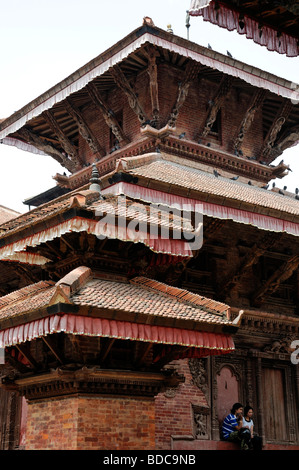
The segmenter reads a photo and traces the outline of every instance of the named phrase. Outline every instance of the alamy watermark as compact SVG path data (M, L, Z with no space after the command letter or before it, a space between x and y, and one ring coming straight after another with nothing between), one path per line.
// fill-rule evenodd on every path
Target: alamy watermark
M96 226L96 235L99 239L112 238L116 238L124 241L128 240L136 242L145 242L149 240L179 240L187 242L190 250L197 250L202 247L203 239L203 217L202 204L196 204L194 207L189 204L184 204L181 206L170 207L163 204L154 203L146 204L135 202L123 195L119 195L114 203L106 201L104 206L96 211L96 216L100 218Z
M291 346L290 344L291 349L295 349L291 354L291 363L295 365L299 364L299 340L294 340L293 342L292 340Z

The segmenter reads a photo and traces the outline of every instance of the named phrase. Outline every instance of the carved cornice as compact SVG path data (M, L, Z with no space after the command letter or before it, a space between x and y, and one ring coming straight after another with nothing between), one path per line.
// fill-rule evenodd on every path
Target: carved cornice
M27 400L34 400L53 397L74 395L78 394L91 395L105 394L106 395L123 395L149 397L153 397L162 391L169 387L177 387L184 379L173 371L169 369L166 373L139 372L115 370L104 370L94 367L92 368L84 367L78 370L57 369L48 373L13 380L3 377L1 387L5 389L18 391L20 394L25 396Z

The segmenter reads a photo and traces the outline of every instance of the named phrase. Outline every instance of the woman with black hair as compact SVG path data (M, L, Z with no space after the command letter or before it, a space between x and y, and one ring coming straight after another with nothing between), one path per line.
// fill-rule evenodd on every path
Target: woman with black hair
M243 423L243 427L248 429L250 430L251 438L248 446L254 450L262 450L262 441L261 437L254 433L254 423L252 419L253 413L253 408L250 406L246 406L244 409Z

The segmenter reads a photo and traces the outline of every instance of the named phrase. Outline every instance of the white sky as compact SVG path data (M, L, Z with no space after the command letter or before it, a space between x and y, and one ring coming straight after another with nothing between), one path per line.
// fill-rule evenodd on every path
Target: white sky
M9 0L0 0L1 12L0 35L1 52L0 69L0 118L6 118L81 67L141 25L144 16L150 16L158 27L166 30L170 23L175 34L187 39L187 30L185 26L186 11L189 7L191 0ZM4 145L0 145L0 204L21 212L29 210L22 201L54 186L53 176L57 173L62 173L66 170L50 157L35 155ZM229 32L204 21L199 17L191 17L189 33L190 40L204 46L210 43L213 49L225 54L228 49L235 58L255 66L296 83L299 83L299 58L288 58L275 52L270 52L264 47L258 45L235 32ZM286 185L292 192L299 184L296 179L299 174L299 145L279 156L292 168L293 172L283 179L276 182L279 187Z

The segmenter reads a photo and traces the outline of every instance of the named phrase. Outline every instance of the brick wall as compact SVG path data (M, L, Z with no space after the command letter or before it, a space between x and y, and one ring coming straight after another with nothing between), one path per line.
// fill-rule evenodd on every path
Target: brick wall
M30 403L28 407L26 441L26 450L100 450L137 450L141 449L150 450L155 449L155 418L154 401L150 399L129 398L75 397L45 400Z
M156 450L166 450L171 449L171 443L172 437L186 436L191 437L195 435L194 422L192 405L197 406L208 406L206 399L203 393L197 386L192 383L192 378L187 359L173 362L172 365L176 367L179 374L183 374L185 378L185 382L172 392L160 393L156 398Z
M197 142L203 129L209 113L209 103L214 99L220 83L200 78L190 84L187 97L183 105L180 109L176 123L176 131L177 135L184 131L188 140ZM217 137L211 134L201 143L211 142L213 147L230 152L234 150L233 143L238 134L239 129L256 89L254 88L246 90L234 86L228 93L221 109L221 131ZM165 126L175 105L178 94L178 83L184 79L183 71L165 64L159 64L158 69L158 87L160 111L160 126ZM122 114L123 130L131 143L138 141L142 138L140 131L140 123L135 113L128 104L128 100L123 91L116 87L109 93L105 93L104 98L109 109L113 110L116 116ZM97 139L109 155L111 149L110 130L101 113L93 104L82 110L85 118ZM259 109L255 115L254 120L245 136L242 146L244 154L248 156L258 155L263 142L262 115ZM145 70L132 80L132 86L137 95L145 113L148 118L152 118L152 109L149 82L149 76ZM86 162L93 163L94 157L87 143L80 136L79 145L79 152Z

